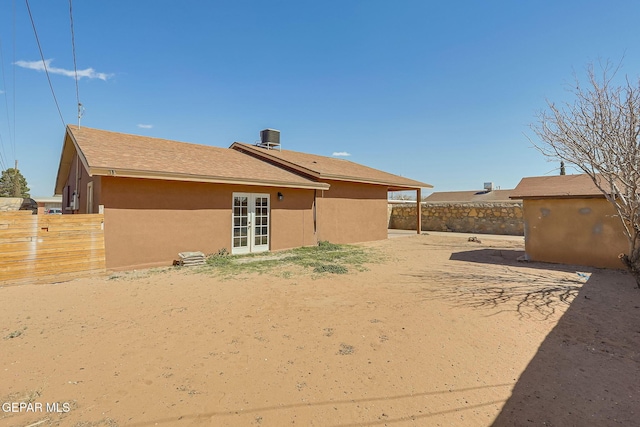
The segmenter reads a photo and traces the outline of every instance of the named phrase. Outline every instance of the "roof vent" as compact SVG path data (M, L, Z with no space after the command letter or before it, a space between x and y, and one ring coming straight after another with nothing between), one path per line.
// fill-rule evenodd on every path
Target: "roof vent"
M493 182L485 182L484 185L484 189L486 192L490 192L493 191L494 187Z
M265 129L260 132L260 137L261 137L260 141L257 145L267 149L272 149L276 147L280 150L280 131L273 129Z

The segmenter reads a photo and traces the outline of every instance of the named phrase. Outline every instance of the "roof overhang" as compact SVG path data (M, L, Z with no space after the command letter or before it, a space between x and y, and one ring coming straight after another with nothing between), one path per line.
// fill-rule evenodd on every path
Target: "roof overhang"
M433 186L429 185L428 187L426 186L388 186L388 191L413 191L424 188L433 188Z
M400 185L391 183L388 181L377 180L371 179L358 179L351 177L347 177L336 175L324 174L319 177L322 179L339 181L352 182L366 184L378 185L387 186L389 191L404 191L415 190L425 188L433 188L433 186L425 183L420 183L423 185Z
M590 194L586 195L546 195L524 196L513 196L509 199L516 200L543 200L554 199L558 200L567 199L604 199L606 195L602 194Z
M74 160L74 156L78 155L79 160L81 161L85 169L89 170L87 161L79 148L75 139L70 131L69 126L66 129L61 155L54 191L55 196L56 195L62 194L66 180L69 175L70 170Z
M331 187L325 183L309 182L309 184L295 183L278 181L264 180L257 181L248 179L220 177L219 176L199 175L173 173L162 171L146 171L126 169L116 169L104 167L93 167L88 169L89 176L108 176L130 178L150 179L176 181L212 183L222 184L245 185L268 187L296 188L300 189L327 190Z

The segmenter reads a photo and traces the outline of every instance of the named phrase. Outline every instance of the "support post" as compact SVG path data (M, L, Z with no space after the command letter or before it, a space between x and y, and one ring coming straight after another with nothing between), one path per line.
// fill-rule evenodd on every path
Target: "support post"
M417 221L417 234L421 234L422 229L422 225L421 223L422 219L421 206L421 188L416 189L416 199Z

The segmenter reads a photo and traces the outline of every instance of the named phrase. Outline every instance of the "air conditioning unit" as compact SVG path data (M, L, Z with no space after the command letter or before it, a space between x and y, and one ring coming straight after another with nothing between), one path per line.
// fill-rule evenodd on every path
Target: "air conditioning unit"
M275 147L280 148L280 131L273 129L265 129L260 132L261 139L259 145L264 148L271 149Z
M484 185L484 190L488 192L489 192L493 191L494 187L493 182L485 182Z

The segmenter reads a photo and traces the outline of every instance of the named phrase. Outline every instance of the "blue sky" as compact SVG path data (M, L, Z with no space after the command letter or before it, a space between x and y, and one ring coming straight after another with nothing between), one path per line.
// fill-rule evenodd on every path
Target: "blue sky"
M624 63L620 72L635 79L640 73L640 1L609 1L425 1L329 0L319 1L255 1L75 0L73 11L79 97L85 109L82 126L225 147L235 141L256 142L260 130L268 127L281 130L282 148L330 156L334 153L348 153L350 160L435 185L434 191L481 189L485 180L503 188L513 188L522 177L557 173L556 167L531 147L529 126L548 99L559 101L570 99L567 89L574 72L582 74L586 64L602 58ZM0 88L0 148L7 168L17 159L35 197L52 195L65 130L47 82L25 1L0 1L0 40L2 48ZM29 4L65 124L78 122L68 0L29 0Z

